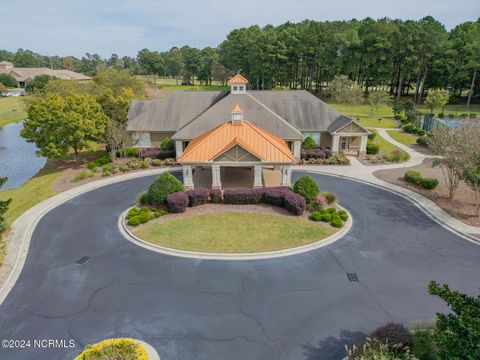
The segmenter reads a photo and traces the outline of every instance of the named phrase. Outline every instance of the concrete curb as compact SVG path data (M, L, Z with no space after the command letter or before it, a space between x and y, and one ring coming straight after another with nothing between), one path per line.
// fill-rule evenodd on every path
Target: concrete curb
M41 218L51 210L61 204L87 192L108 185L137 178L153 175L157 175L167 171L175 170L177 168L160 168L150 169L143 171L135 172L94 181L57 194L37 204L25 212L16 219L12 226L11 231L7 239L7 253L4 263L0 269L0 305L1 305L14 285L20 274L25 262L33 232Z
M127 227L125 223L125 217L130 208L124 211L120 216L118 222L119 229L128 240L137 245L149 250L166 255L187 258L209 260L257 260L284 257L303 253L318 249L328 245L343 237L351 229L353 222L351 214L344 208L340 206L339 207L347 212L349 217L344 226L340 230L328 237L310 244L288 249L267 252L247 253L237 253L233 254L225 253L207 253L188 251L169 248L158 245L152 244L134 235Z
M345 175L341 175L324 172L320 170L305 169L301 169L297 168L292 169L292 171L311 173L316 173L322 175L343 178L355 181L379 188L388 191L404 198L410 201L418 208L433 220L448 230L465 239L477 245L480 245L480 241L463 230L459 229L454 225L456 221L460 222L447 214L430 200L414 192L415 196L410 195L410 190L401 188L397 189L393 188L395 185L388 187L388 185L380 184L363 179L360 179ZM429 207L425 206L422 202L426 202L428 201L433 203L435 207L435 212ZM442 214L443 216L447 215L454 224L446 222L437 214ZM462 223L466 228L471 226ZM472 227L478 231L478 228Z
M160 357L158 353L154 347L144 341L136 339L132 339L140 343L145 349L147 353L148 359L149 360L160 360Z

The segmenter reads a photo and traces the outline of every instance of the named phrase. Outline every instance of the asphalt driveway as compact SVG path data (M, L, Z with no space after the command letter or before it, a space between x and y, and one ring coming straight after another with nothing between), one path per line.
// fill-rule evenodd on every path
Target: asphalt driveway
M152 181L152 176L110 185L82 195L54 209L43 218L34 232L25 266L14 288L0 308L0 339L52 339L75 340L76 347L39 348L9 349L0 348L0 359L71 359L86 345L106 338L126 336L145 340L157 349L162 359L240 360L271 359L341 359L345 343L351 343L376 327L391 321L433 318L435 311L446 311L441 302L427 293L427 283L436 280L468 293L477 294L480 286L480 246L459 237L437 224L408 201L387 191L349 180L313 174L322 189L334 192L353 216L353 227L346 236L329 246L304 254L267 260L238 261L192 260L161 255L136 246L122 237L117 227L118 217ZM349 282L345 273L355 273L360 282ZM83 264L74 263L83 256L91 258Z

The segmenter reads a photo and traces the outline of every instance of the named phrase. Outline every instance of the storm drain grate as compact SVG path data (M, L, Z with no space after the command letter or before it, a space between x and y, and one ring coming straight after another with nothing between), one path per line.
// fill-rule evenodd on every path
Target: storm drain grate
M351 282L357 282L359 281L356 273L346 273L348 281Z
M79 264L83 264L89 260L91 258L87 256L84 256L80 258L74 263Z

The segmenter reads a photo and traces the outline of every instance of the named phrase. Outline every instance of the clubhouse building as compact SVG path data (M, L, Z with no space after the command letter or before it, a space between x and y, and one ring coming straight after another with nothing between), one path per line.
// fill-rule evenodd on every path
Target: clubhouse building
M248 80L238 74L228 81L231 91L178 91L162 100L133 100L128 115L127 131L131 136L131 145L138 147L159 147L162 140L168 137L175 141L177 161L182 165L185 188L194 188L194 172L208 171L212 188L222 188L222 179L230 169L236 174L251 174L251 186L256 187L266 186L264 170L278 171L280 185L290 186L291 172L291 165L299 160L302 141L308 136L314 139L318 147L330 147L332 151L358 155L364 154L366 150L368 131L354 120L341 114L319 99L305 90L247 90Z

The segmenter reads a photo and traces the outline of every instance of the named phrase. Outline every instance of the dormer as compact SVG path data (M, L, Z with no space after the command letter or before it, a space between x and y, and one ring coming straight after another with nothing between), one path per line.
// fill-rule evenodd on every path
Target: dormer
M228 85L230 86L230 90L232 94L245 94L246 92L246 87L249 81L239 74L237 74L228 81Z
M232 111L232 125L241 125L243 120L243 111L240 107L238 102Z

